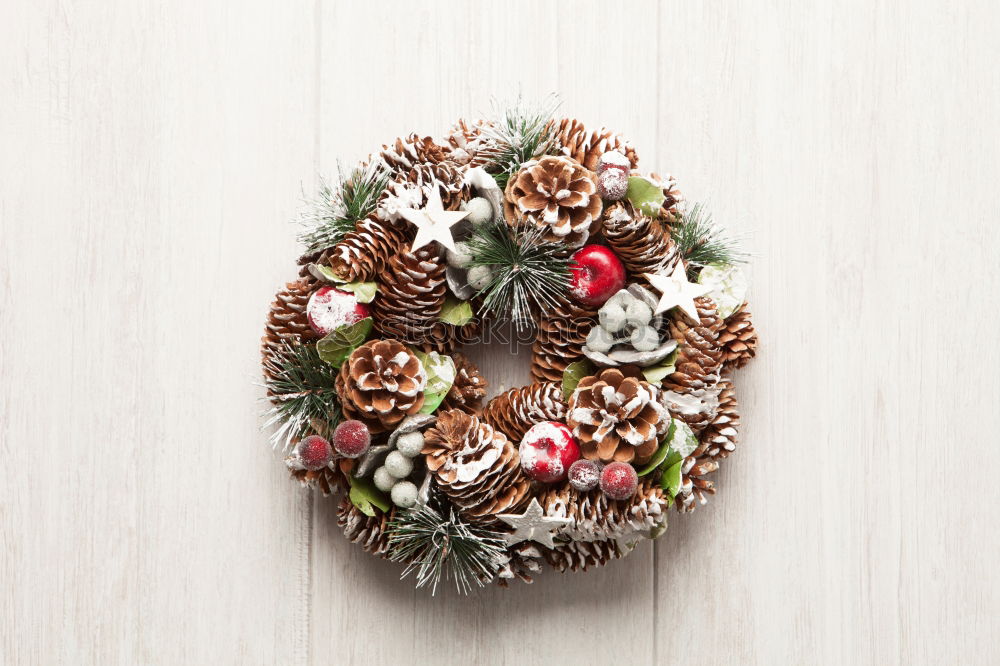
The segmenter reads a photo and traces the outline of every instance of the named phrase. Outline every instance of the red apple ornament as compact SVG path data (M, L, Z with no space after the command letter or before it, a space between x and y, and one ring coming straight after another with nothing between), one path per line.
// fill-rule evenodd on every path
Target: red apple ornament
M599 307L625 286L626 276L623 264L608 247L591 244L583 247L572 256L570 293L576 301L586 306Z
M519 447L521 466L526 475L537 481L547 483L559 481L565 479L570 466L581 457L579 446L570 429L564 424L552 420L533 425L525 434Z
M310 327L319 335L324 336L342 326L352 324L371 316L371 310L367 304L359 303L355 294L329 286L324 286L312 293L307 305L307 316Z
M636 492L638 481L637 472L630 464L622 462L612 462L602 469L600 480L600 486L605 495L614 500L624 500L633 496Z

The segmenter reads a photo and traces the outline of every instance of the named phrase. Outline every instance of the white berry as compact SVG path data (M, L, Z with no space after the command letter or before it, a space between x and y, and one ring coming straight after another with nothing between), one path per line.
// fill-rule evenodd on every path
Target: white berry
M416 504L418 496L418 489L414 483L407 481L401 481L392 487L390 494L393 503L402 508L411 508Z
M599 326L594 326L591 330L586 339L586 345L588 349L602 353L609 351L614 344L615 340L614 336L606 330Z
M483 224L491 220L493 216L493 208L489 201L483 197L477 197L472 199L465 204L465 210L470 213L467 218L473 225L478 225Z
M464 241L459 241L455 243L455 250L448 250L446 256L447 264L453 267L462 268L467 267L472 260L472 256L471 249L468 242Z
M624 327L626 323L626 310L617 303L608 302L598 311L600 326L605 329L610 333L615 333L621 331Z
M478 291L480 291L490 284L492 276L489 266L476 266L468 270L467 277L467 281L470 287Z
M637 299L629 304L626 309L626 318L629 324L639 327L648 324L652 317L652 310L649 305Z
M406 477L412 472L413 464L411 460L398 451L394 451L389 453L385 461L385 467L392 476L398 479L402 479Z
M418 431L414 431L399 436L396 442L396 449L403 455L411 458L419 455L423 447L424 439L422 433Z
M633 331L630 340L632 346L638 351L651 351L657 348L660 342L658 333L655 329L649 326L640 326Z
M384 467L379 467L374 474L373 480L376 487L383 492L389 492L396 483L397 483L398 479L392 476L388 470Z

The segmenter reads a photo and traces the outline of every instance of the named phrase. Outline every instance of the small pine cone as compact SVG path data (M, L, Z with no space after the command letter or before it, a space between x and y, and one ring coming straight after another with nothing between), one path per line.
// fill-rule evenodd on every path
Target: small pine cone
M418 412L424 403L424 390L427 378L425 370L419 359L399 341L374 339L358 347L342 365L335 386L344 415L348 418L363 421L374 434L393 429L402 419Z
M544 240L564 243L570 248L581 246L599 228L603 203L597 191L597 179L595 174L570 158L548 156L524 166L511 177L505 190L504 199L505 216L511 225L528 224L545 230Z
M684 421L697 433L712 421L719 406L719 383L723 357L723 351L719 343L719 335L723 324L717 313L715 303L709 297L700 297L694 301L701 319L697 324L691 323L686 315L678 314L669 323L669 333L679 344L675 372L667 377L663 383L665 403L672 415Z
M428 164L434 164L447 160L451 151L448 146L439 144L430 137L420 137L415 133L403 138L397 138L393 144L384 146L380 152L380 157L391 173L406 173L416 166Z
M659 388L645 381L641 372L636 366L623 366L619 368L606 368L596 375L583 378L570 398L566 422L580 442L581 455L585 458L608 463L614 461L642 464L648 461L657 449L660 437L666 433L670 420L662 403Z
M638 157L633 147L622 137L603 127L593 132L588 132L582 123L575 119L562 119L554 128L557 141L563 154L579 162L592 171L596 170L601 156L605 152L614 150L624 154L634 170L638 163Z
M306 312L309 298L317 286L317 281L309 276L287 284L285 289L277 293L268 315L265 333L261 341L261 351L264 359L265 375L269 376L267 359L273 359L274 354L288 343L296 343L318 337L309 325Z
M723 350L723 363L727 366L738 368L745 366L756 354L756 348L758 340L747 305L746 302L725 321L723 329L719 335L719 343Z
M503 434L474 416L458 410L441 411L434 426L425 432L423 452L428 470L433 475L437 486L459 510L464 517L475 519L506 512L516 507L526 498L531 483L521 470L517 447Z
M581 493L567 484L550 488L541 496L540 501L548 517L568 518L572 521L558 531L560 535L578 541L626 540L640 536L647 537L666 528L668 500L658 485L648 480L641 482L635 495L627 500L617 501L611 500L599 489Z
M350 487L343 466L339 464L333 468L327 467L313 471L302 469L291 469L291 476L306 488L319 490L325 498L339 491L345 491Z
M547 562L555 569L560 572L586 570L592 567L602 566L615 559L623 557L627 552L614 539L605 541L596 541L580 542L572 541L560 544L555 549L545 549L543 554Z
M706 442L702 441L696 449L683 462L681 469L682 474L681 485L675 498L675 505L678 511L686 513L694 510L697 505L703 505L707 503L707 496L715 494L716 490L713 482L705 477L718 470L720 464L707 453L708 447Z
M665 178L661 178L658 174L653 173L648 176L661 185L665 198L664 202L661 206L658 218L662 220L669 226L674 224L681 218L683 214L681 209L684 201L683 196L677 186L676 180L668 174Z
M390 258L385 271L381 274L379 294L373 304L374 326L382 337L396 339L408 344L434 351L447 351L455 346L452 328L438 320L446 295L445 267L434 247L426 246L414 252L407 250Z
M376 516L370 518L353 505L349 497L345 495L340 501L337 511L337 524L343 529L345 536L349 542L360 545L363 550L371 554L385 559L389 557L389 545L386 530L387 524L391 520L394 509L388 514L377 512Z
M629 273L638 278L646 273L671 274L680 258L677 247L670 235L669 229L659 220L642 215L624 203L615 203L604 212L603 233L609 245L622 262Z
M347 282L362 281L370 281L383 271L390 257L398 253L410 237L408 230L382 221L373 215L357 224L355 230L346 234L343 240L333 247L319 252L305 255L298 260L303 266L301 274L308 272L308 265L314 263L330 266L337 276Z
M510 580L517 579L529 584L533 582L533 576L539 574L542 569L542 555L540 547L531 542L522 542L509 547L506 553L506 561L500 566L495 579L498 585L507 588Z
M451 388L439 408L442 411L453 409L460 410L470 414L476 414L481 410L488 383L480 373L475 364L462 353L454 353L452 358L456 366L456 376Z
M568 365L583 358L583 348L588 334L597 321L597 310L576 304L566 299L562 304L543 314L538 321L538 328L535 341L532 347L531 377L536 382L551 381L562 382L563 372Z
M564 421L567 407L563 394L561 382L548 382L534 383L524 387L511 389L493 398L484 409L481 418L485 422L502 432L513 441L520 442L527 430L537 423L545 421Z
M446 138L451 148L450 159L456 163L466 165L470 167L483 166L487 160L486 156L480 153L487 143L483 130L489 126L488 121L480 120L470 123L464 119L460 119L447 134Z
M700 434L700 439L706 446L706 454L713 458L720 459L728 457L736 448L740 418L735 391L731 378L723 376L718 385L720 390L719 399L719 405L716 415Z
M438 163L418 165L401 175L395 184L390 185L390 189L406 188L411 191L416 191L421 194L423 204L427 201L431 188L437 187L444 209L449 210L458 210L462 202L469 198L469 187L465 182L465 173L464 168L453 162L446 161Z

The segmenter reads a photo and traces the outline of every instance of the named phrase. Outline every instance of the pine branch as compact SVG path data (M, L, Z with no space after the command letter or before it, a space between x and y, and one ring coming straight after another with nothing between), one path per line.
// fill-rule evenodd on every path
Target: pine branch
M340 420L340 408L335 386L338 370L321 359L315 345L285 343L285 347L267 358L265 362L267 377L265 384L271 400L276 402L267 413L268 418L264 427L279 425L272 436L272 443L276 446L280 443L285 450L290 447L294 439L303 437L315 431L314 420L332 429Z
M319 192L309 204L307 211L302 215L301 222L308 227L298 238L306 247L307 253L315 252L335 245L343 239L346 234L354 230L357 223L373 213L390 180L388 172L378 164L355 168L346 178L340 173L336 184L332 185L325 180L321 181Z
M387 527L391 561L409 562L401 577L416 572L417 588L430 584L434 595L441 579L453 579L459 592L467 595L474 584L480 586L493 579L505 555L506 546L501 533L464 522L456 513L453 507L448 506L448 516L430 506L424 506L406 511L400 511Z
M711 214L705 211L703 204L697 204L675 224L671 227L671 235L682 257L689 266L689 273L695 267L701 267L711 264L729 265L746 262L746 254L739 250L737 241L729 237L714 224Z
M502 223L477 226L468 244L472 259L470 266L485 266L491 269L492 277L488 285L479 292L483 299L483 311L511 319L518 327L528 325L533 319L534 312L555 307L561 302L568 289L570 277L568 252L562 244L544 240L545 231L532 225L514 228Z
M486 138L486 145L480 152L486 159L485 169L492 173L501 189L505 188L510 176L518 170L523 163L553 150L556 145L554 114L560 103L558 97L551 95L535 106L526 104L520 95L515 102L496 112L496 120L484 128L483 134Z

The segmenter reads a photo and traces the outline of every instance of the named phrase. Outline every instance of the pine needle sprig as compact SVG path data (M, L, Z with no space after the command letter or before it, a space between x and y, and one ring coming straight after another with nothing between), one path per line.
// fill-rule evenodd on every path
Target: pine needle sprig
M506 552L505 541L499 532L464 522L449 505L447 516L427 504L411 510L399 511L387 527L391 561L409 563L400 578L416 573L416 588L430 584L433 596L440 581L453 579L460 594L468 594L474 584L481 587L494 578Z
M276 403L268 411L264 427L278 426L272 436L272 443L285 449L290 447L294 439L313 433L317 421L332 430L340 421L340 406L335 386L338 370L321 359L315 345L285 343L283 348L266 358L264 365L267 375L265 385L269 392L269 399Z
M500 188L505 188L510 177L528 160L551 152L556 146L554 115L560 104L557 96L551 95L536 105L526 103L520 95L514 102L499 110L499 105L494 101L496 119L482 130L486 141L485 145L480 154L486 158L485 169L492 173Z
M711 264L731 265L745 262L747 257L738 247L738 242L727 235L714 224L711 214L706 211L704 205L698 203L675 224L671 227L671 235L683 259L692 267L701 267Z
M544 240L545 229L529 225L513 228L503 222L478 226L467 243L472 257L470 266L488 266L492 271L491 281L479 292L483 299L483 311L511 319L520 329L529 326L537 311L550 309L561 303L569 287L570 275L570 255L563 244Z
M354 229L356 224L373 213L390 180L390 174L380 163L375 163L367 166L354 168L346 177L340 171L335 185L322 179L317 195L310 201L300 220L307 228L298 238L305 245L307 252L316 252L335 245Z

